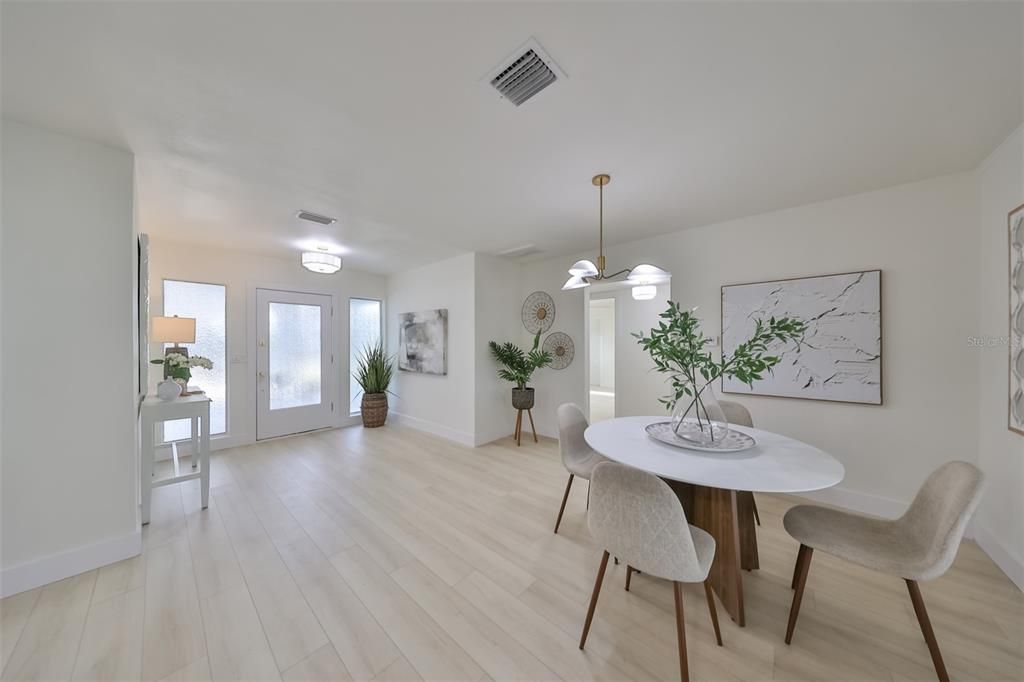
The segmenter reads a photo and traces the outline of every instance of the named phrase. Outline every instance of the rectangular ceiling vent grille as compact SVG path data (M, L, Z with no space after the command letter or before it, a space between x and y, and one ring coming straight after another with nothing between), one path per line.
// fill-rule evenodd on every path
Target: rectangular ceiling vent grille
M330 217L302 210L298 212L297 217L300 219L324 225L330 225L336 222L335 218Z
M518 107L565 75L535 40L531 39L491 73L488 78L489 83L502 97Z
M521 258L542 253L542 250L532 244L516 247L499 252L496 255L500 257L511 258Z

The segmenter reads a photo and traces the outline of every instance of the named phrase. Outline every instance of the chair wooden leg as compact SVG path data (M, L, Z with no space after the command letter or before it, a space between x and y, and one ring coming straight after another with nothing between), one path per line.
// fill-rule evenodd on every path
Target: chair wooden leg
M930 622L917 581L905 579L918 621L929 650L938 679L942 682L949 682L949 677L944 664L936 637Z
M796 574L796 582L795 591L791 607L785 640L786 645L791 644L792 637L795 627L799 611L813 553L812 548L801 545L801 550L798 556Z
M801 563L808 548L802 544L799 549L791 583L791 589L796 589Z
M625 591L630 591L631 577L634 570L632 566L627 565L627 570L625 584Z
M609 551L604 551L595 583L579 646L580 649L583 650L589 632L607 565L609 557Z
M754 496L751 494L750 500L755 521L757 526L761 526L761 522L758 510Z
M680 668L680 679L684 682L689 682L689 678L687 657L683 603L682 584L674 580L673 585L678 643L678 649Z
M570 473L563 497L558 515L556 521L554 532L556 535L560 525L572 484L575 475Z
M717 613L714 601L714 596L710 581L711 580L704 580L704 586L708 607L710 613L717 644L723 647L723 643L720 631L719 622L717 617Z

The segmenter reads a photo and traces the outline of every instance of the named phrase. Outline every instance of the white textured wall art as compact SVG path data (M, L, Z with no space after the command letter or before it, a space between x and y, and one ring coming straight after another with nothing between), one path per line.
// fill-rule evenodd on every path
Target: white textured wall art
M1009 214L1009 263L1010 285L1009 297L1010 307L1010 330L1008 341L1010 358L1009 369L1009 429L1024 436L1024 204Z
M772 317L796 317L808 324L802 341L770 346L771 354L781 357L781 362L751 388L739 380L726 378L723 382L723 392L874 404L882 404L882 356L881 270L726 286L722 287L722 350L725 355L731 354L738 344L750 339L757 319L767 320Z

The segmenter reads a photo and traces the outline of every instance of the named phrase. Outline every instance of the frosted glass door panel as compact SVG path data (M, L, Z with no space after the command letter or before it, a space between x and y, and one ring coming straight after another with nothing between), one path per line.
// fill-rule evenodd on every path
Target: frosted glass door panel
M270 438L334 426L333 411L339 397L332 343L333 315L332 296L267 289L257 289L256 339L257 439Z
M194 344L186 344L190 355L207 356L213 363L213 370L193 368L190 384L201 388L211 399L210 415L211 423L211 434L223 434L226 430L227 398L226 385L227 364L226 343L226 288L222 285L170 280L163 280L163 315L168 316L191 317L196 319L196 339ZM191 438L191 424L189 419L164 422L164 441L170 441Z
M270 409L274 410L319 404L322 400L321 351L321 306L271 302L269 306L269 347Z

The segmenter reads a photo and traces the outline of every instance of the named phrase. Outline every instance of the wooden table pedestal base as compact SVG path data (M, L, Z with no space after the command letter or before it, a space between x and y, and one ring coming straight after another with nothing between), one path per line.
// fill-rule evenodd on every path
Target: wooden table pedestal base
M678 494L683 504L688 521L712 535L716 542L716 554L709 576L710 583L729 615L742 628L745 624L742 579L742 570L753 570L759 568L754 515L754 500L751 492L727 490L671 481L666 481Z

